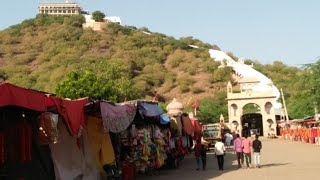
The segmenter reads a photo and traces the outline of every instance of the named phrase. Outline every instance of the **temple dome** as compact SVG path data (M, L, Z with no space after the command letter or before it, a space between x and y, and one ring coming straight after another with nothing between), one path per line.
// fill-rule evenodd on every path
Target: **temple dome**
M183 109L184 109L183 104L177 101L175 97L167 106L166 109L169 115L170 114L177 114L182 113Z

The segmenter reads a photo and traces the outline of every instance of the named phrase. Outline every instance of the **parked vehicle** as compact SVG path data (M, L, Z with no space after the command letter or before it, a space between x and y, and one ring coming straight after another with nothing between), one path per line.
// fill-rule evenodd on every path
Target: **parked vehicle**
M204 141L208 142L208 144L209 148L214 146L215 143L217 139L222 137L222 129L219 123L214 123L210 124L204 124L202 127L202 136Z

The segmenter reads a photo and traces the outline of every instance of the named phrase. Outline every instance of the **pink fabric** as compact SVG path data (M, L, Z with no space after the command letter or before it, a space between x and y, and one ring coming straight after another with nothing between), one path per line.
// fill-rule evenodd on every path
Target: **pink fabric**
M234 141L233 148L234 146L234 151L237 152L243 152L242 143L242 142L241 138L236 138Z
M132 122L133 121L136 114L136 106L132 104L116 105L106 102L101 102L100 105L102 118L105 131L110 132L108 131L116 133L126 130Z
M75 100L66 100L62 98L56 97L51 97L56 106L57 109L59 113L64 119L66 123L71 134L75 136L79 136L80 134L80 130L82 126L84 123L84 105L88 103L88 99L86 98Z
M3 83L1 84L0 85L0 107L5 106L7 106L11 105L18 106L37 111L46 111L46 99L45 101L46 96L44 93L40 93L32 90L20 87L7 83Z
M246 153L251 153L252 142L248 139L244 139L242 142L243 152Z

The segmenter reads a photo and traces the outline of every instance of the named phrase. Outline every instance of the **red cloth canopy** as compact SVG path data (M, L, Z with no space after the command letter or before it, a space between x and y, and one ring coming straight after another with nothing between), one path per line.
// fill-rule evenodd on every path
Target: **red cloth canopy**
M0 84L0 107L7 106L18 106L37 111L46 111L46 95L43 93L38 92L33 90L20 87L13 85L9 83L4 83Z

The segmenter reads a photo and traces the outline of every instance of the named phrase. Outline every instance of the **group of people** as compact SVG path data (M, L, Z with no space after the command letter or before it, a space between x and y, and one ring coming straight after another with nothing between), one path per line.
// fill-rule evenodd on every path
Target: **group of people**
M244 163L244 158L246 162L246 168L250 168L253 167L251 161L251 155L253 151L254 163L254 167L259 168L260 168L261 158L260 159L261 154L262 144L260 140L258 135L255 136L255 139L252 143L251 141L246 134L244 137L244 139L241 139L239 135L240 134L237 134L233 144L233 149L236 155L237 155L238 167L239 168L241 168L242 167Z
M236 134L236 135L232 142L233 146L233 150L236 155L238 163L238 168L240 168L244 167L244 158L246 163L246 168L251 168L253 167L260 168L260 160L262 145L258 135L255 136L255 140L253 141L249 140L247 134L242 140L239 135L240 134ZM222 141L222 139L218 139L216 143L215 142L214 150L218 165L219 169L219 170L223 171L224 169L224 157L226 154L226 146L228 147L230 146L229 142L229 138L225 145ZM206 154L207 148L203 145L202 145L200 140L198 140L194 148L197 163L197 167L196 171L201 169L201 163L202 165L202 170L206 170ZM254 165L252 165L251 158L252 153L253 154L254 160Z

